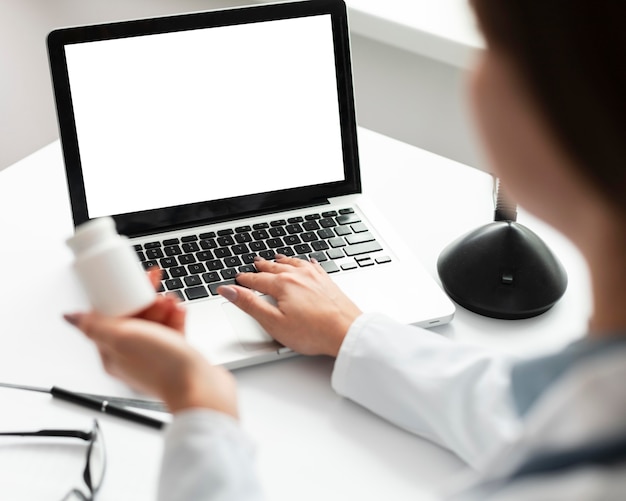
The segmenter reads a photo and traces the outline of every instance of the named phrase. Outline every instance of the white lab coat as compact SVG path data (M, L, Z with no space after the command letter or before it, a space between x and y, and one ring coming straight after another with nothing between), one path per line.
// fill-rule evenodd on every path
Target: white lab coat
M626 343L600 356L587 359L548 386L522 420L518 413L511 392L511 368L515 361L480 348L451 341L430 331L400 324L380 315L364 314L355 321L345 339L335 364L332 381L335 390L399 426L450 449L471 466L471 473L452 492L442 493L442 498L463 501L508 501L561 499L570 501L626 499L626 466L571 468L557 474L531 476L515 481L503 481L538 450L558 450L590 442L602 437L626 434ZM218 413L205 410L192 410L176 415L167 432L159 489L160 501L254 500L263 499L254 471L252 446L234 420Z

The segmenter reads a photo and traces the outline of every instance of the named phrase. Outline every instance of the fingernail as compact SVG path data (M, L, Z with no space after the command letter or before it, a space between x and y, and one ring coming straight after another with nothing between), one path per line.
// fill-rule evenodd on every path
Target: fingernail
M318 263L317 259L313 258L310 258L310 262L314 264L317 264Z
M81 313L72 313L70 314L64 314L63 317L68 323L74 326L78 326L79 323L83 316Z
M225 298L229 301L231 302L235 302L237 300L238 294L237 290L229 286L220 286L217 291L221 296Z
M287 257L283 254L276 254L274 257L275 260L282 259L286 258Z
M258 255L254 257L254 261L263 261L266 260L262 257Z

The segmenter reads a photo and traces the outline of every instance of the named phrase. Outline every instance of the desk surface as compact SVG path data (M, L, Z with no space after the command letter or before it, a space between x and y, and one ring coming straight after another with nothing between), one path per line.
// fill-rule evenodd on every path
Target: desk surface
M338 397L329 387L333 361L320 357L300 357L237 371L243 425L258 445L258 469L269 500L292 500L295 492L299 500L340 499L378 500L391 496L394 500L436 499L435 493L463 466L454 455L389 424L355 404ZM128 391L103 373L94 347L61 320L61 314L85 306L69 271L71 257L63 240L73 232L59 142L55 142L0 173L0 261L6 265L0 294L0 381L39 385L56 385L96 392ZM457 236L492 220L491 179L482 172L360 128L360 145L364 190L394 226L415 229L408 243L434 277L437 256L443 247ZM543 237L564 263L570 282L565 296L552 310L535 319L509 322L480 317L460 308L452 324L435 329L443 335L522 355L546 351L560 346L583 333L590 308L586 266L571 244L550 228L521 212L519 220ZM161 446L160 433L106 416L100 416L111 461L101 499L153 499ZM53 401L46 395L0 390L0 429L86 426L95 413Z

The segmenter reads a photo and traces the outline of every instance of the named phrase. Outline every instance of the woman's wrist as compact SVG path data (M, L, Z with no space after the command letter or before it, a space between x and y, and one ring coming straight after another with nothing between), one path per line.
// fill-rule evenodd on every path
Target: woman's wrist
M193 408L205 408L224 413L238 419L238 415L235 379L230 372L221 367L210 366L206 361L199 367L195 366L185 370L177 384L172 384L163 399L169 410L174 413Z

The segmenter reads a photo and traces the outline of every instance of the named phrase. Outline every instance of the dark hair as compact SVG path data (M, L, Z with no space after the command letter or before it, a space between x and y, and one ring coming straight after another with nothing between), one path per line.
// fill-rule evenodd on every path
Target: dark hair
M556 138L586 178L594 184L617 207L626 215L626 0L471 0L481 29L490 48L505 53L517 68L529 91L538 104Z

